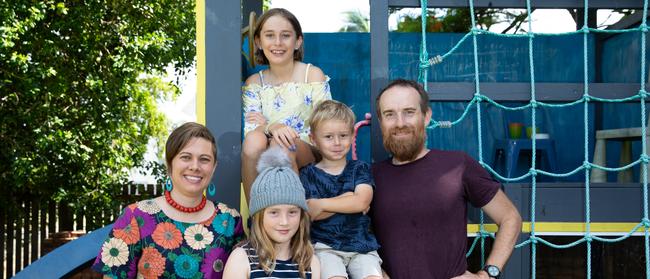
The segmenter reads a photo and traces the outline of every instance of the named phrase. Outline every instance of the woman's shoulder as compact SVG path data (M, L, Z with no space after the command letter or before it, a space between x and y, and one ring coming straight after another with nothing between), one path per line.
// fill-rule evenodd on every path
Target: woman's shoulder
M245 86L249 86L256 85L261 86L261 81L260 74L258 73L256 73L251 75L246 79L245 84Z
M325 82L329 80L329 79L319 67L310 64L310 68L307 72L307 82Z
M143 200L142 200L135 203L135 207L136 207L140 210L145 212L151 214L151 215L156 214L161 211L161 208L154 198L151 199Z
M217 213L227 213L233 216L234 217L239 217L240 215L238 211L236 209L232 208L231 208L226 204L219 202L214 202Z

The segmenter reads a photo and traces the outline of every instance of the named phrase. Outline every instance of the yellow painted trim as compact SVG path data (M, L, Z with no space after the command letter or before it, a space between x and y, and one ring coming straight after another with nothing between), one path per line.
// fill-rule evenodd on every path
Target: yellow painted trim
M243 186L243 184L241 184L240 199L240 212L244 226L244 229L247 235L250 235L248 229L249 209L246 198Z
M586 223L578 222L536 222L535 227L535 231L540 233L545 232L572 233L584 233L586 230ZM611 232L626 233L631 231L638 223L601 223L597 222L595 223L591 223L590 232ZM467 229L468 233L477 233L479 230L479 224L468 224ZM494 224L485 224L484 226L486 231L493 233L497 231L497 226ZM531 222L524 222L522 225L522 232L527 233L531 232ZM635 232L644 232L643 225Z
M206 59L205 36L206 25L205 24L205 0L196 0L196 5L195 9L196 13L196 52L197 58L196 71L197 75L196 98L196 108L197 122L206 125L206 83L205 85L206 77Z

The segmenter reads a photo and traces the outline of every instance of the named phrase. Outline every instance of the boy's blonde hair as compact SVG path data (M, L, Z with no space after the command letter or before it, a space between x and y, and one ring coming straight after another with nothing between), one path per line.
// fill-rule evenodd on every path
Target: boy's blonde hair
M275 269L276 253L273 242L264 229L264 215L267 207L256 213L252 216L252 223L249 240L252 247L256 250L258 257L259 267L269 274ZM306 278L306 271L310 270L312 258L314 255L314 250L310 240L309 232L310 226L310 219L305 211L301 208L301 218L299 227L290 242L290 251L292 260L297 264L301 278Z
M316 131L321 123L325 121L332 120L337 120L345 122L349 127L352 132L354 128L355 116L352 110L345 104L335 100L326 100L321 102L317 105L309 119L309 123L310 127L312 133Z

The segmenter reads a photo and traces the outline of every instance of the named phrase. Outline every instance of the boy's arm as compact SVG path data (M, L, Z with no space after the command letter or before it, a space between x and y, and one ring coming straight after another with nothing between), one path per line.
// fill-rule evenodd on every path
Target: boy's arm
M315 208L318 206L312 202L318 199L308 199L307 202L308 206L310 210L309 212L310 216L314 216L311 214L317 214L317 216L313 217L312 220L315 221L326 219L334 215L336 213L323 211L322 210L321 208ZM331 199L337 199L341 197L354 195L354 193L352 192L347 192Z
M360 184L355 187L354 193L350 194L344 194L333 198L317 199L312 199L308 200L309 214L316 220L321 220L313 217L320 217L323 212L338 213L343 213L347 214L364 212L369 206L372 200L373 194L373 189L371 185L367 184Z

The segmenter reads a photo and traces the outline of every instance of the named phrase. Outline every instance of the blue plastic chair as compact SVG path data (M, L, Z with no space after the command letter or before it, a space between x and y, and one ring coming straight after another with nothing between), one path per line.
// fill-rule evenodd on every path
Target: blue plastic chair
M493 159L493 167L500 163L500 154L505 152L505 177L512 178L515 173L518 163L519 156L522 150L532 150L532 139L498 139L495 143L495 155ZM548 165L548 171L555 173L557 172L556 150L554 140L550 139L536 139L536 145L537 155L544 157Z

